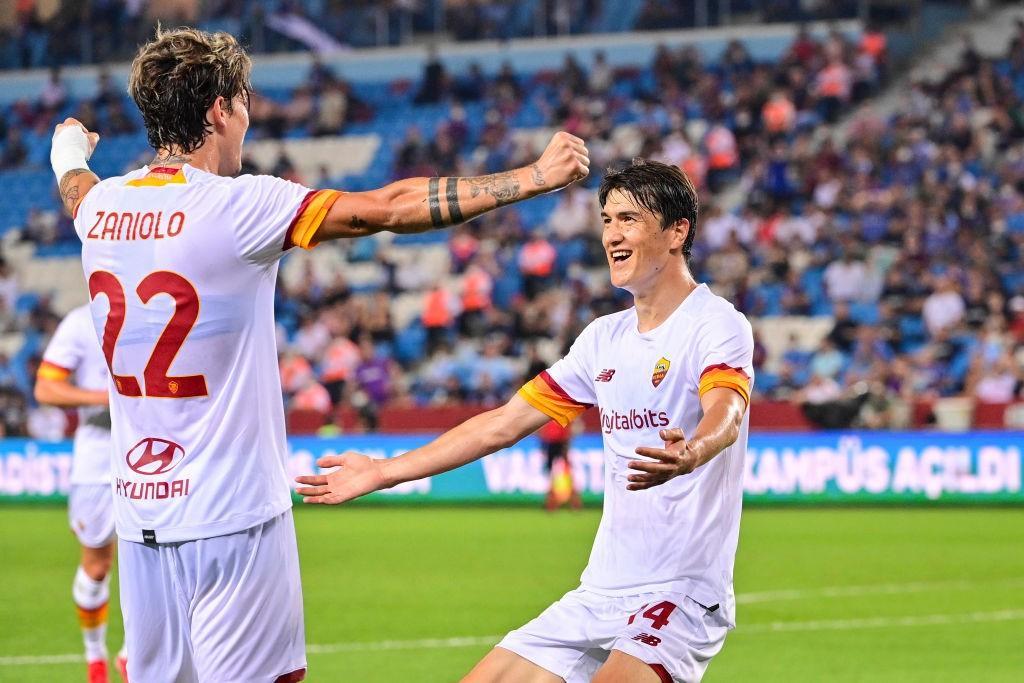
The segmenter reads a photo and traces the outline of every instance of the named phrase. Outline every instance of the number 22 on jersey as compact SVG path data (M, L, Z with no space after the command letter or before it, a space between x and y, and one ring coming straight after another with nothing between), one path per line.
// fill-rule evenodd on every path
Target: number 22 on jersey
M115 375L113 368L115 348L124 324L127 310L125 289L116 276L108 271L95 271L89 278L90 297L94 300L100 294L105 295L109 303L109 311L103 333L102 348L107 364L119 394L130 397L184 398L208 396L207 385L204 375L168 376L170 367L195 323L199 313L199 297L193 285L181 275L168 271L156 271L143 278L135 290L142 304L148 304L157 294L171 295L175 305L175 310L158 340L143 371L145 391L135 375Z

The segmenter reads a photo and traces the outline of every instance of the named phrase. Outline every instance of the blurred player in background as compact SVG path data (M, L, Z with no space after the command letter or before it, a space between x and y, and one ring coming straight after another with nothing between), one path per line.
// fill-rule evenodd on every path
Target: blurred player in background
M109 577L114 555L115 529L110 477L112 449L108 403L109 373L98 342L88 306L84 305L70 311L57 328L45 351L36 376L35 398L41 403L64 408L77 408L78 422L74 437L69 504L69 523L81 546L81 558L72 585L72 594L76 607L84 641L89 683L104 683L109 680L106 635L108 619ZM117 658L118 669L126 681L126 654L123 646Z
M582 500L574 482L569 454L575 423L571 425L563 425L554 420L549 420L537 433L546 454L550 483L549 491L545 499L545 509L552 511L567 504L573 509L582 509Z
M575 486L569 456L569 451L574 430L579 423L564 425L555 420L550 420L536 433L545 454L549 479L549 490L546 496L544 505L546 510L553 511L567 504L573 509L582 509L582 500L579 492ZM543 361L537 360L530 364L527 374L530 379L547 369Z
M523 387L506 405L472 418L427 445L391 460L373 460L354 452L319 459L320 467L341 467L327 474L298 477L308 502L336 504L395 484L444 472L511 445L553 419L566 426L593 404L599 406L605 453L604 512L582 583L525 626L508 634L464 679L473 682L619 682L698 681L734 623L733 567L738 539L752 369L753 339L750 324L732 305L693 279L687 263L697 224L697 195L691 182L675 167L639 160L622 171L606 175L599 192L604 227L603 241L613 284L634 294L634 308L596 319L583 331L564 358ZM662 440L662 449L646 446Z
M317 191L270 176L240 176L242 145L248 126L251 60L230 34L181 29L158 33L155 40L141 47L130 69L129 92L142 113L150 145L158 152L151 164L124 176L100 180L86 165L98 138L72 119L56 127L51 158L63 201L83 242L83 264L105 357L112 375L115 511L121 561L121 593L132 679L146 683L197 681L295 681L304 679L306 663L298 558L285 465L287 451L273 312L278 261L293 246L310 248L326 240L364 236L385 230L409 234L459 223L501 206L560 188L587 175L589 160L582 139L558 132L535 164L485 177L412 178L370 192Z

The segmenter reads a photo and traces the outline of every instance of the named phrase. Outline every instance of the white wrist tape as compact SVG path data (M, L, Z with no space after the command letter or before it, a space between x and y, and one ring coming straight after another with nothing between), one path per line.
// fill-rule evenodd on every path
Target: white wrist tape
M68 126L56 132L53 136L50 157L51 166L59 183L67 172L77 169L88 169L87 161L91 155L89 140L84 130L79 126Z

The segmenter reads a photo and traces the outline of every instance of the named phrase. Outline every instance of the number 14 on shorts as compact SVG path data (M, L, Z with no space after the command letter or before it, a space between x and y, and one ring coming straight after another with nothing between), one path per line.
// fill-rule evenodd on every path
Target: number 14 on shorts
M661 601L648 609L649 603L645 604L628 617L627 625L632 625L638 616L651 621L651 627L658 631L669 623L669 617L676 608L676 605L667 601Z

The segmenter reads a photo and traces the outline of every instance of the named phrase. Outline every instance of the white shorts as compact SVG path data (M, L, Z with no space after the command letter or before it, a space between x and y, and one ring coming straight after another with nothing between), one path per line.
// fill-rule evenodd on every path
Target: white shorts
M119 545L121 604L125 625L130 680L148 683L269 683L302 679L286 675L306 669L302 600L297 547L292 512L288 511L262 524L238 533L187 542L149 545L120 540Z
M115 526L113 512L113 496L110 484L84 484L80 485L72 485L69 496L68 507L69 525L83 547L99 548L107 545L115 540Z
M568 593L523 627L509 633L498 645L517 654L572 683L589 682L614 648L650 664L665 682L689 683L700 681L712 657L721 650L729 627L719 610L711 611L689 597L675 593L650 593L621 597L604 596L579 588Z

